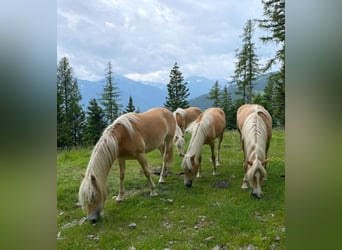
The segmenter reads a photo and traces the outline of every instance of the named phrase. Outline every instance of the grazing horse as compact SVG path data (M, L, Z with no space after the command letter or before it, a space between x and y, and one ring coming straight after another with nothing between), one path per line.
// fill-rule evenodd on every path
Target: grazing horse
M175 111L174 110L173 114L176 120L177 126L176 131L176 135L174 141L175 144L177 148L178 152L180 156L184 156L183 145L184 147L185 142L184 138L184 134L187 128L192 122L196 120L198 116L202 113L201 109L197 107L190 107L185 109L179 108Z
M220 166L220 149L226 125L225 113L222 109L218 108L208 108L189 126L188 130L191 130L192 136L186 153L184 157L181 165L184 171L184 185L188 187L192 187L192 181L197 174L198 178L201 174L201 149L203 144L209 144L211 149L211 158L213 169L213 175L217 174L216 170L216 166ZM215 158L214 148L215 144L214 142L217 137L218 139L217 158Z
M173 140L176 124L172 112L164 108L154 108L140 114L134 113L128 113L119 117L110 125L106 128L93 150L83 179L79 191L79 200L84 210L87 210L87 218L91 223L95 223L99 218L109 191L107 180L108 173L114 161L117 159L120 167L120 182L119 193L115 201L122 201L124 193L125 161L129 159L136 159L140 164L151 188L150 196L156 196L155 186L148 168L146 153L158 148L163 156L162 170L160 174L159 182L164 184L164 177L167 165L171 164L173 160Z
M268 111L263 107L259 105L245 104L240 107L237 112L237 127L240 134L240 139L244 155L244 160L243 165L245 169L245 174L243 180L242 189L248 189L248 182L252 188L251 194L260 199L262 194L261 185L263 180L267 178L266 165L269 159L266 159L272 135L272 118Z

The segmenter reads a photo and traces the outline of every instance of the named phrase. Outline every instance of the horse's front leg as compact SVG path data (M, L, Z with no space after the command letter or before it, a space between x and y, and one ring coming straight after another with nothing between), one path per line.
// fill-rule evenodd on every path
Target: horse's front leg
M124 186L125 170L126 169L125 160L121 159L118 160L120 171L120 180L119 193L117 197L116 196L116 201L119 202L123 201L123 197L125 192Z
M223 130L222 134L219 136L218 141L217 153L216 166L220 166L220 152L222 140L223 140L224 130Z
M202 157L203 156L199 155L198 160L199 164L198 165L198 171L196 177L202 177L202 173L201 166Z
M213 175L217 175L216 161L214 160L216 159L215 156L214 148L215 146L213 142L210 144L211 154L211 159L213 170L212 176Z
M243 183L241 187L242 189L247 190L249 188L248 184L248 180L245 172L243 179Z
M141 166L143 170L144 174L146 177L151 187L151 191L150 196L157 196L157 194L155 190L155 185L152 179L152 177L149 170L148 169L148 165L146 157L144 153L141 153L137 155L137 159Z

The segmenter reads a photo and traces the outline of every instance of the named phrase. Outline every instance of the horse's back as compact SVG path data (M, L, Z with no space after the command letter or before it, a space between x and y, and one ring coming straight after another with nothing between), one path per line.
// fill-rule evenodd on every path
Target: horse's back
M139 116L139 124L137 124L140 130L146 137L151 136L158 137L159 135L161 136L166 134L172 137L173 138L176 128L176 122L173 116L172 112L165 108L154 108L140 114L136 114Z
M224 111L220 108L214 107L213 108L209 108L204 111L199 117L199 119L202 119L202 117L208 115L211 117L212 123L212 137L215 138L223 133L226 126L226 119Z
M191 122L192 122L196 120L202 112L202 110L200 108L196 107L190 107L186 109L185 110L185 114L184 121L185 119L184 124L186 128Z
M245 104L241 106L240 106L238 110L237 111L237 127L240 132L242 131L242 128L246 120L249 116L257 111L257 115L261 117L265 124L267 128L268 136L270 139L272 132L272 118L268 111L262 106L257 104Z

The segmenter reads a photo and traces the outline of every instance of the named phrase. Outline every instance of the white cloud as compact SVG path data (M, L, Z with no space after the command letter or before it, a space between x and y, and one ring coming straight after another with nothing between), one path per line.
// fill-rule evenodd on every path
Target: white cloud
M138 81L149 81L162 83L166 84L169 80L169 71L165 70L158 70L160 71L151 72L143 74L139 73L128 73L124 75L126 77L133 80Z
M89 0L58 0L58 19L57 54L59 60L62 55L72 55L71 64L74 68L75 74L79 79L103 78L107 62L111 61L116 74L129 76L137 80L152 81L159 79L167 79L174 62L178 62L180 69L185 76L196 75L206 76L211 78L228 77L233 74L235 57L233 51L241 46L241 34L248 18L261 18L262 10L261 0L229 0L205 1L191 0L187 1L179 0L169 1L147 0L132 0L128 1L112 0L101 0L96 2ZM273 53L274 48L258 45L257 54L263 58Z

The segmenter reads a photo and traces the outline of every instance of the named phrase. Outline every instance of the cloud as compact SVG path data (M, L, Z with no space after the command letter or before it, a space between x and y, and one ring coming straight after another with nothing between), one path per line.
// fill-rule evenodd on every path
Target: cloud
M213 5L213 1L181 0L168 1L148 0L133 0L129 1L109 0L92 1L88 0L77 0L73 1L59 0L57 15L58 25L57 30L57 59L64 55L72 55L71 64L74 68L75 74L79 79L98 78L104 78L104 74L107 63L111 61L116 74L124 75L151 81L163 81L166 71L168 75L175 61L179 63L180 69L186 75L194 74L217 78L222 77L228 77L233 74L234 56L234 49L241 47L241 34L248 18L261 18L262 10L262 3L258 0L217 0ZM262 56L270 55L275 49L260 45Z

